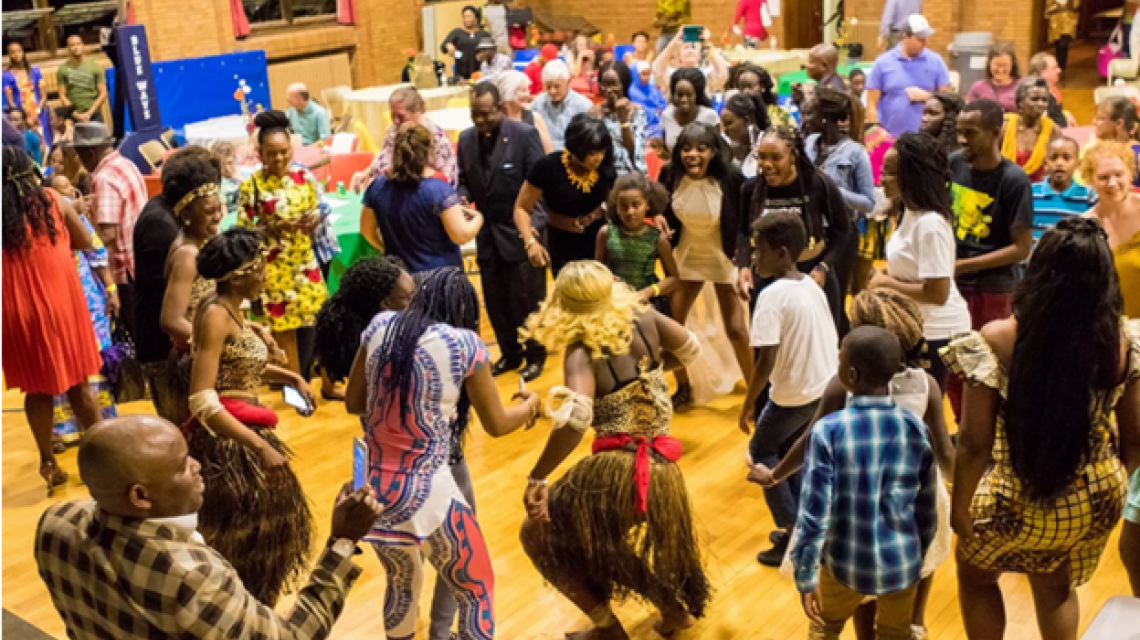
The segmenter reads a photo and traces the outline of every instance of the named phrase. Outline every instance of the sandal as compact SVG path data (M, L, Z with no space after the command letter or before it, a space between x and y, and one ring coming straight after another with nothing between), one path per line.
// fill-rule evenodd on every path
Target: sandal
M53 460L41 462L39 473L44 480L47 486L47 494L49 497L53 495L55 487L63 485L67 482L69 476L66 472L59 468L58 464Z

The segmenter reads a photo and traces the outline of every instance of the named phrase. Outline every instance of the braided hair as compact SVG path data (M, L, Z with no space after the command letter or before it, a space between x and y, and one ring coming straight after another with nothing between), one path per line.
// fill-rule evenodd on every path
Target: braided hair
M1122 301L1118 278L1106 234L1096 220L1074 216L1063 219L1038 242L1024 277L1015 290L1012 308L1018 323L1003 411L1012 467L1031 500L1051 501L1072 485L1090 455L1090 435L1095 426L1090 413L1095 391L1108 390L1119 382Z
M965 105L964 101L957 93L948 91L938 91L933 94L933 99L938 100L942 107L944 115L939 128L938 142L947 154L957 151L960 147L957 134L957 117Z
M761 96L754 94L748 94L740 92L733 95L726 101L724 109L743 119L753 126L757 132L765 131L771 127L767 106Z
M475 291L465 273L456 267L444 267L419 274L416 292L408 309L402 312L392 321L376 354L377 362L376 371L380 371L385 382L385 393L399 401L399 414L404 420L411 412L414 387L413 379L420 339L432 325L441 324L478 333L479 325L479 302ZM466 430L470 412L470 400L465 387L458 402L455 432L459 436Z
M824 222L821 216L811 215L812 208L806 205L813 196L804 183L808 176L822 175L809 158L805 149L804 138L799 129L788 125L777 125L765 132L760 139L774 138L782 142L789 148L797 175L796 180L800 193L800 197L804 203L803 210L803 218L808 238L818 239L824 237ZM756 179L756 185L750 205L750 221L761 217L767 202L769 185L761 172ZM814 196L826 199L825 195L821 193Z
M46 235L53 246L56 242L58 233L51 209L53 205L44 191L39 170L26 152L13 146L3 146L2 248L4 252L22 254L29 248L32 238Z
M906 207L914 211L934 211L949 222L953 222L952 201L949 186L951 178L947 155L939 142L927 134L917 133L907 133L900 136L894 145L898 158L897 180L901 194L901 198Z
M852 328L865 325L877 326L887 330L898 338L905 354L904 360L908 368L925 368L928 364L927 344L924 337L924 325L921 309L916 301L900 292L884 288L876 288L863 291L854 298L848 313Z
M254 124L258 129L257 138L259 146L264 146L266 140L271 136L279 133L289 137L291 132L290 124L286 114L278 110L270 110L258 113L254 118Z
M344 379L349 375L355 355L360 347L360 337L373 318L384 309L384 304L404 271L403 265L399 258L374 256L356 263L342 275L339 290L326 300L316 317L316 352L321 365L332 379Z

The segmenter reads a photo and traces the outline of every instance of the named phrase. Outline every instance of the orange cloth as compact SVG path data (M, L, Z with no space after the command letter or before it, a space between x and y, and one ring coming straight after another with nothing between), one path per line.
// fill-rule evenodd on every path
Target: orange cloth
M70 238L54 195L44 190L51 205L51 221L57 232L54 246L47 235L33 236L29 227L29 245L25 253L3 252L2 261L2 363L5 379L10 388L19 388L25 392L58 395L99 372L103 364L70 244Z

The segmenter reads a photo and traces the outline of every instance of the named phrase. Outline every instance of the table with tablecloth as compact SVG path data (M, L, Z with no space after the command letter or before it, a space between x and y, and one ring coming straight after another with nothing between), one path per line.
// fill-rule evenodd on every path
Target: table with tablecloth
M399 88L413 86L409 84L397 84L366 88L351 92L345 96L345 112L362 122L376 141L383 140L391 121L389 106L389 100L393 92ZM424 101L426 111L444 110L450 107L465 106L470 88L463 86L451 86L418 90Z
M381 254L378 250L366 241L360 230L360 221L362 209L361 195L349 193L344 196L336 194L326 194L324 198L331 208L330 216L334 232L341 247L341 253L332 261L327 286L330 294L338 291L341 275L352 265L365 258ZM236 216L228 215L222 222L221 226L223 230L236 224Z
M805 53L798 51L763 49L751 49L738 46L724 50L724 56L733 65L742 64L747 62L766 69L774 78L801 70L806 61Z
M426 113L427 118L444 130L453 142L457 142L460 133L474 125L470 115L470 106L429 111Z
M799 70L794 72L781 75L778 81L778 94L782 96L791 94L791 88L794 83L815 83L808 76L805 70ZM838 69L838 74L846 79L851 71L855 69L861 69L868 75L874 63L868 62L862 62L852 65L841 65Z

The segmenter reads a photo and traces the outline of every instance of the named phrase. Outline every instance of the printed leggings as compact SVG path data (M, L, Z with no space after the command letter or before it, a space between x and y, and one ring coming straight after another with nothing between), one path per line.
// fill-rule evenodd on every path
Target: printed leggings
M423 563L425 554L438 573L439 579L445 581L459 605L458 632L460 640L488 640L494 637L493 593L494 581L492 566L482 533L471 508L454 500L442 525L421 543L414 540L374 542L374 547L387 572L388 582L384 611L386 633L389 640L411 640L415 634L419 602L423 584Z

